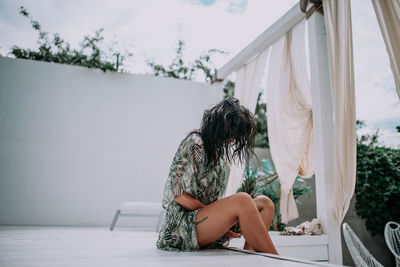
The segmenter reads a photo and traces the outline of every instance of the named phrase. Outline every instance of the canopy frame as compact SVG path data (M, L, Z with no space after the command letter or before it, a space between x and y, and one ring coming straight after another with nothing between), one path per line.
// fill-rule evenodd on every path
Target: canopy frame
M334 153L332 145L333 141L333 112L328 55L326 26L324 16L317 12L313 12L309 18L308 23L308 35L309 49L314 52L310 58L311 84L313 103L312 111L313 117L313 137L315 153L315 172L316 194L317 217L321 220L323 232L328 235L328 253L329 263L338 264L342 264L342 251L340 227L337 222L329 204L334 186L333 171ZM294 27L301 21L306 18L306 14L300 10L300 4L296 4L285 14L277 21L222 67L217 70L213 82L221 82L229 75L239 69L281 38L286 32Z

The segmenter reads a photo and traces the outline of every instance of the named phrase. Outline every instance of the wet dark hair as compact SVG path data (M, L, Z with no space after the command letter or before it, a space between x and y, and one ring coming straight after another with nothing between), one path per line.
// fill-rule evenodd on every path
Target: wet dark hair
M238 161L243 164L245 164L251 155L254 154L254 137L256 132L256 128L253 116L249 110L245 107L240 105L238 99L232 97L228 97L209 109L205 110L201 124L200 129L193 131L199 133L202 139L206 155L206 165L213 163L217 163L225 154L228 161Z

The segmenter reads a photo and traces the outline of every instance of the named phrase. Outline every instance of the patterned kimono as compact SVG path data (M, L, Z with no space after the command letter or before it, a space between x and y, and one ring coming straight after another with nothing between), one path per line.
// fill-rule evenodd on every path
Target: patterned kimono
M188 193L205 205L207 205L224 196L227 181L226 164L225 159L220 159L219 163L205 166L205 152L200 134L194 133L187 136L181 143L172 162L168 178L165 185L164 196L162 202L163 207L166 211L166 215L160 231L157 243L158 248L170 251L195 251L199 250L196 232L196 217L199 210L189 211L176 202L174 198L182 195ZM206 248L216 248L226 246L229 241L227 237L223 236Z

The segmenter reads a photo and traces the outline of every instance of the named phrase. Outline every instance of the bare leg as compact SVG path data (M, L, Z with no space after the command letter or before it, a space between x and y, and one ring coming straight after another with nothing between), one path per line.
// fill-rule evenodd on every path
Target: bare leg
M259 196L254 199L254 201L259 211L267 230L269 230L270 226L271 226L272 218L274 214L274 205L271 199L265 196ZM244 245L244 249L252 251L256 251L249 245L250 244L246 241Z
M248 243L255 251L278 254L271 240L266 227L256 205L255 201L246 193L238 193L226 198L218 200L200 209L198 213L196 221L197 238L199 246L202 247L207 245L215 241L229 230L229 228L239 221L242 233Z

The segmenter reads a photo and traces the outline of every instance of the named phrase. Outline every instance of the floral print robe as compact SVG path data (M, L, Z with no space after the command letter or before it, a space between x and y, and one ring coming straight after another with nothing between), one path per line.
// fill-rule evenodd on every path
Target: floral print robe
M170 251L195 251L199 250L199 246L197 242L196 227L196 217L199 210L189 211L176 202L174 198L182 195L188 193L205 205L207 205L224 196L227 182L226 161L221 158L217 164L211 164L205 167L205 152L201 137L198 133L191 133L181 143L176 153L172 162L168 178L165 185L162 205L166 213L159 235L157 243L158 248ZM213 243L207 246L207 248L216 248L226 246L229 241L227 237L223 236Z

